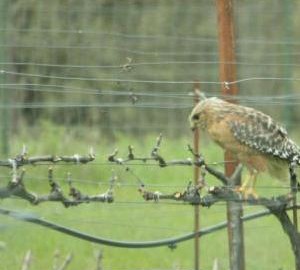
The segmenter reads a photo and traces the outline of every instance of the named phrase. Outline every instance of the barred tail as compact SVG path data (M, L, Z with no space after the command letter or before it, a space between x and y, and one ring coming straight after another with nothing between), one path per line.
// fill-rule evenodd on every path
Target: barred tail
M282 152L283 154L289 162L290 166L295 167L300 165L300 148L294 141L287 137L282 146Z
M300 152L296 153L295 153L290 160L290 165L294 167L296 166L300 166Z

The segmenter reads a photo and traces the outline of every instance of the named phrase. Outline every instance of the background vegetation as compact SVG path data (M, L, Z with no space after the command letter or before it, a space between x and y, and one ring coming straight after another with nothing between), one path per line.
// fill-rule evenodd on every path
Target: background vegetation
M36 124L39 119L46 118L58 124L74 126L80 124L98 127L105 135L120 131L145 132L167 130L170 135L187 132L177 123L185 123L187 113L192 105L191 98L187 94L192 91L192 84L164 84L121 82L116 80L189 81L198 80L202 82L201 88L208 95L218 95L220 86L215 84L205 84L204 82L218 82L218 54L217 21L214 1L201 1L191 0L184 2L173 0L157 1L123 0L125 1L107 0L68 1L56 0L47 3L35 0L21 1L7 1L6 17L6 28L2 29L3 69L9 71L35 75L6 74L5 83L16 83L22 85L6 86L10 94L10 106L14 106L14 132L23 118L29 124ZM235 15L237 38L236 48L239 78L264 77L281 77L292 78L298 76L299 45L297 41L299 37L297 12L299 8L298 1L260 1L256 3L246 0L235 2ZM299 120L299 111L293 106L276 100L275 96L289 95L297 93L298 81L272 80L256 80L240 84L241 102L250 105L262 108L291 125ZM128 92L136 94L146 93L151 94L181 94L184 96L141 96L133 107ZM132 64L149 63L157 62L155 64L138 65L127 71L118 67L128 63L127 57L132 58ZM263 99L257 100L256 96L273 96L273 104ZM123 95L111 95L110 91L123 92ZM97 79L112 79L112 81L97 81ZM60 79L56 77L71 77L68 79ZM87 89L93 89L98 93L92 92Z
M28 146L30 155L86 153L91 145L97 154L95 165L79 166L55 166L54 175L66 189L65 175L70 171L78 186L88 193L106 190L113 169L119 177L119 186L116 190L116 202L112 204L90 204L68 209L56 204L47 204L36 207L15 199L2 201L1 206L35 213L62 224L104 237L122 240L142 241L165 238L191 232L193 228L193 208L189 205L144 202L137 192L136 179L121 167L103 165L108 154L118 147L122 155L126 154L128 145L133 144L139 154L146 155L151 149L159 132L164 134L162 153L168 159L189 157L185 147L191 140L187 117L193 105L193 80L201 81L201 89L207 96L219 96L217 20L214 1L142 0L67 0L39 1L3 0L0 12L3 23L0 32L1 96L1 129L10 147L9 153L2 152L1 160L16 155L24 143ZM239 102L262 110L272 115L290 130L297 141L298 135L299 105L299 18L300 2L293 0L287 1L273 0L257 1L235 0L236 46L239 79L252 78L263 78L240 83ZM0 240L6 243L6 248L0 251L1 269L18 269L26 250L31 249L34 255L33 269L49 269L53 252L58 249L65 253L72 251L75 256L71 269L92 269L95 262L94 253L99 246L7 218L1 217ZM276 222L270 217L247 223L245 227L247 269L292 269L293 262L288 241ZM193 242L182 243L173 251L167 248L132 250L104 247L104 269L193 269ZM166 192L184 188L192 176L191 168L172 168L158 169L154 167L132 166L135 174L142 178L149 187ZM228 269L227 233L223 231L201 239L201 264L203 269L211 269L214 258L219 258L222 269ZM47 167L29 167L25 177L29 188L44 193L48 192L47 179ZM220 204L210 209L201 209L201 226L208 226L224 220L226 216L224 205ZM201 134L201 150L209 162L222 162L223 153ZM258 190L270 196L285 192L285 184L274 182L265 177ZM1 168L0 182L3 187L11 176L9 171ZM260 209L252 206L244 208L246 213ZM209 178L209 184L215 184L214 180ZM173 83L157 83L165 80ZM275 78L287 78L290 80L279 80ZM148 81L138 83L133 80Z

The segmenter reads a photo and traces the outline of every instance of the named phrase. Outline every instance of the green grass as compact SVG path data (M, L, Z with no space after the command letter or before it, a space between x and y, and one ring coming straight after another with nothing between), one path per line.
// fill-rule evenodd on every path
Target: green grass
M30 155L87 153L89 146L93 146L97 154L95 165L54 165L54 176L67 192L65 180L67 172L71 172L74 179L91 181L94 183L74 183L80 190L89 194L104 192L113 169L118 176L119 185L115 190L115 200L113 204L90 203L67 209L57 203L49 203L33 206L24 201L15 199L2 200L0 207L33 212L49 220L92 234L111 239L129 241L141 241L154 240L182 235L193 231L193 206L180 204L144 202L137 190L138 186L136 179L121 166L98 164L106 161L106 156L118 147L121 156L126 156L128 144L134 144L136 155L147 156L155 142L155 135L144 138L131 138L118 135L113 143L103 138L95 131L84 132L79 129L69 131L62 127L55 127L43 122L41 130L26 130L11 140L12 153L16 155L24 142L28 147ZM174 251L166 247L143 249L128 249L100 246L31 224L15 220L1 215L0 240L6 243L6 248L0 251L1 269L20 269L23 258L27 250L31 249L33 254L32 269L51 269L54 251L58 249L65 257L70 251L75 255L69 269L95 269L95 254L100 248L104 255L103 264L105 269L193 269L193 241L180 243ZM278 222L272 216L245 223L245 244L247 269L292 269L294 264L290 245ZM193 169L186 167L171 167L163 168L139 166L131 166L132 170L147 184L149 189L164 192L180 191L193 177ZM201 269L212 269L213 259L218 258L222 269L228 269L228 246L226 229L201 238ZM25 183L28 189L41 193L48 193L47 176L47 166L26 167ZM161 153L166 159L177 159L190 157L185 147L190 139L172 139L164 138ZM224 220L226 216L225 204L217 204L208 209L201 208L201 227L209 226ZM222 160L222 151L205 140L202 146L202 152L208 162ZM278 186L283 185L264 177L262 183L258 183L258 191L262 194L270 196L285 192L284 189L267 189L263 186ZM261 207L245 206L245 213L257 211ZM219 184L209 176L207 182L211 185ZM9 177L9 171L3 168L1 175ZM7 178L0 178L1 186L5 185ZM160 184L166 187L151 187L150 184Z

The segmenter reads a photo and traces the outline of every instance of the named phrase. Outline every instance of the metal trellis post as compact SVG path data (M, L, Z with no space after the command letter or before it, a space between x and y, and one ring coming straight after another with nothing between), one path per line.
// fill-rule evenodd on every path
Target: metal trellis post
M222 94L226 97L228 101L234 101L229 96L238 94L238 88L236 84L229 85L225 83L235 81L237 78L236 66L232 64L226 66L226 62L234 63L236 61L235 54L234 32L233 11L233 0L216 0L217 14L218 21L219 51L220 67L219 65L220 79L222 83ZM230 270L245 270L244 246L243 223L241 218L243 214L242 204L234 202L228 202L227 205L228 233L229 243L230 265ZM226 176L231 176L238 164L230 162L225 164L225 172ZM225 161L232 161L234 158L230 152L226 151L224 157ZM240 185L241 179L239 178L238 183L227 183L232 186Z
M293 36L293 14L294 10L292 1L286 1L282 3L283 7L283 14L282 18L285 31L284 32L284 38L288 40L290 40ZM293 52L293 48L295 47L287 46L285 48L285 52L288 52L285 57L285 60L286 64L283 68L283 73L285 78L291 78L293 74L292 66L288 64L292 62L293 58L292 54ZM283 107L283 114L284 118L285 126L289 129L291 126L293 115L293 111L291 107L287 104ZM285 88L288 93L292 93L292 89L293 85L292 81L288 80L284 82L284 86Z

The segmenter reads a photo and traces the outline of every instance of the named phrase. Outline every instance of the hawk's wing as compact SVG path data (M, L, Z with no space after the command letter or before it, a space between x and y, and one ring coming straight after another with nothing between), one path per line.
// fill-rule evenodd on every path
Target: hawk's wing
M272 118L262 113L250 110L248 111L228 123L230 127L233 135L238 141L264 154L272 155L279 158L291 160L295 155L299 155L300 150L296 144L292 140L288 138L286 130L275 122Z

